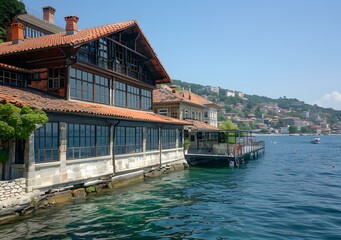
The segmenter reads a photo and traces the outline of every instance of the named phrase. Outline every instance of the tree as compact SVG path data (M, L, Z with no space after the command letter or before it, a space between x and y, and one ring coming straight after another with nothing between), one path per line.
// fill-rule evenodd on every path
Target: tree
M239 128L230 120L225 121L227 122L222 123L219 127L221 130L236 130Z
M46 113L41 110L37 109L34 110L27 106L24 106L21 108L15 106L12 104L9 103L5 104L0 104L0 139L7 140L13 138L25 139L29 137L32 132L36 129L38 124L45 124L48 120Z
M4 42L6 39L6 35L4 27L5 23L9 22L13 16L18 15L16 14L24 13L26 12L24 3L20 1L16 0L0 0L0 42Z
M301 133L311 133L312 131L311 127L307 126L303 126L302 128L301 126Z
M39 124L45 124L48 120L47 114L41 110L36 109L34 110L27 106L20 108L9 103L5 104L0 104L0 139L2 143L0 146L0 150L2 147L2 158L0 158L0 162L6 162L8 159L5 158L7 149L6 150L6 145L10 139L25 139L29 137L32 132L36 129Z
M298 129L297 130L297 126L291 125L289 127L289 133L292 134L297 133Z
M219 112L218 112L217 116L217 120L220 121L227 121L228 119L225 115Z

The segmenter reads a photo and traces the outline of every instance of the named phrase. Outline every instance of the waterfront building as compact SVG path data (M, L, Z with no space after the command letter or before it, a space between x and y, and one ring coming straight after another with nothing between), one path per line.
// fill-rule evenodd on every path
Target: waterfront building
M297 117L285 117L281 119L282 123L282 124L284 127L290 125L295 126L299 125L299 124L301 121L301 119Z
M12 140L9 146L10 161L1 167L5 169L2 179L26 178L27 191L48 189L80 184L91 181L118 176L134 172L146 170L184 160L183 145L183 126L189 122L153 113L153 90L157 84L170 83L171 79L162 65L140 27L136 21L129 21L79 30L77 24L78 16L65 16L66 28L60 33L46 32L29 36L24 33L26 25L19 21L11 23L11 40L0 45L0 103L12 103L18 106L26 105L44 110L49 118L48 123L37 128L28 140ZM48 26L52 22L45 21ZM31 29L37 29L30 25Z
M214 103L208 99L194 93L189 90L180 89L174 85L170 87L164 84L159 86L159 88L153 91L153 106L154 112L163 115L183 120L187 119L196 120L205 123L214 127L218 127L217 115L218 109L222 108L218 104Z

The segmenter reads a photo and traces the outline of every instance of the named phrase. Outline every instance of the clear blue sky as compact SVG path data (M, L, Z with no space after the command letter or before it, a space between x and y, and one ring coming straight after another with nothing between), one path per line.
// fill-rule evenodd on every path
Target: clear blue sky
M56 22L64 28L64 16L75 15L79 17L79 28L86 28L128 20L136 19L172 79L177 79L189 82L220 87L273 98L283 97L296 98L307 103L341 110L341 0L167 0L28 0L24 0L26 7L40 14L42 6L50 5L56 8Z

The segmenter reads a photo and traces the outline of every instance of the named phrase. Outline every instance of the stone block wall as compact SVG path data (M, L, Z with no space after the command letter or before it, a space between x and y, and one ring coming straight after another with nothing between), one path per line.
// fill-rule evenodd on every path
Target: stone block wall
M11 198L15 198L19 196L27 194L26 193L26 179L24 178L18 178L18 179L7 181L0 181L0 202Z
M162 160L162 165L173 162L177 161L181 161L185 160L184 153L182 148L179 149L163 150L161 158Z
M155 152L157 153L146 153L134 154L116 155L115 158L115 172L117 173L135 170L142 169L147 167L151 167L160 163L159 158L159 152Z

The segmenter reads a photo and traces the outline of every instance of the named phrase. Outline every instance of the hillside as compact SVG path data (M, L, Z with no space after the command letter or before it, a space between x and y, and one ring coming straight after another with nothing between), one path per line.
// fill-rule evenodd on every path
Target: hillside
M227 115L231 115L246 118L252 115L259 120L255 122L262 122L261 119L279 117L279 123L277 127L281 126L280 118L285 118L292 117L301 119L303 121L309 121L313 124L317 125L326 124L330 125L330 127L339 128L341 119L341 111L336 110L329 108L323 108L316 105L310 105L295 98L291 98L281 97L277 99L273 99L268 97L262 96L243 94L232 96L227 96L227 89L219 88L219 90L212 91L211 86L205 86L198 84L190 83L179 80L173 80L173 84L180 86L181 88L190 89L195 93L206 97L212 101L221 105L223 109L221 113L218 116L218 120L223 121L227 119Z

